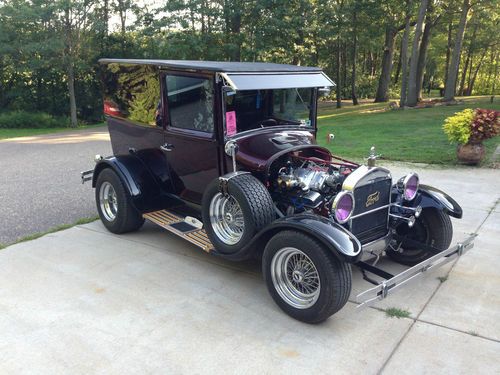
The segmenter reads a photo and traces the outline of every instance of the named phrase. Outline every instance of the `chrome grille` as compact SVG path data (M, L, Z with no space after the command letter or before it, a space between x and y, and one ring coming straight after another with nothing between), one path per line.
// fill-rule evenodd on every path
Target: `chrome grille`
M392 179L388 171L379 168L369 169L365 167L361 167L356 180L350 187L355 199L355 206L352 218L349 222L349 229L359 240L363 244L373 241L386 235L388 228L388 215L392 183Z

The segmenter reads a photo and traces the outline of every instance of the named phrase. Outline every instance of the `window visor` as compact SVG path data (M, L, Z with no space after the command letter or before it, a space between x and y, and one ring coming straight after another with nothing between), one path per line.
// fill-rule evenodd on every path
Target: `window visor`
M247 73L219 73L220 75L233 90L258 90L275 89L298 88L327 87L335 86L334 82L329 79L323 72L301 72L299 73L261 73L257 74Z

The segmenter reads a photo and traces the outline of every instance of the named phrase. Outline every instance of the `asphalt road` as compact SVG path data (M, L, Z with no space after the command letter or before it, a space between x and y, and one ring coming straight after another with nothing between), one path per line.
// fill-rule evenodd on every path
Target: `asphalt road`
M58 225L74 223L79 218L97 216L94 200L94 192L89 183L81 185L80 171L94 168L94 154L111 155L111 147L106 126L75 132L68 132L37 136L0 140L0 243L7 244L27 235L45 231Z

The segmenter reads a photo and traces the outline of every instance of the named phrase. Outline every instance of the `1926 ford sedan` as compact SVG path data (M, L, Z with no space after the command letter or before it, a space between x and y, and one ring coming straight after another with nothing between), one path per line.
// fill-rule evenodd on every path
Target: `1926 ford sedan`
M318 96L335 84L318 68L261 63L104 59L100 61L103 69L104 106L114 155L107 158L96 156L95 169L82 172L82 181L91 180L94 187L98 213L105 227L115 234L139 230L146 218L208 252L232 260L261 258L263 275L272 298L290 316L309 323L321 322L345 306L351 291L351 266L360 268L364 279L376 285L356 297L362 306L385 297L407 281L430 269L450 261L473 246L472 236L449 249L453 231L450 216L461 219L462 209L451 197L436 188L419 184L418 174L410 173L394 182L389 170L375 165L376 157L373 149L364 166L334 155L327 149L316 144ZM382 255L410 267L399 275L392 275L374 265Z

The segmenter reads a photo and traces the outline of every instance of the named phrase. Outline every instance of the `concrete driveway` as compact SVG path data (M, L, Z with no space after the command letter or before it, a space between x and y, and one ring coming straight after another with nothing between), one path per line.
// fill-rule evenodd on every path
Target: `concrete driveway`
M455 241L464 238L466 233L477 232L476 246L455 263L429 273L422 279L409 285L372 309L357 310L353 298L358 291L370 287L355 270L353 294L344 309L321 325L312 326L295 321L280 311L268 294L257 263L231 263L207 254L148 223L139 232L120 236L112 235L96 222L45 236L35 241L17 244L0 252L0 372L9 374L28 373L44 374L207 373L288 373L413 374L417 373L464 374L500 374L500 368L500 252L500 195L495 187L500 185L500 173L494 170L468 169L448 170L398 165L391 168L395 177L416 168L422 180L448 191L464 206L464 220L455 221ZM382 309L396 307L411 311L411 318L389 318ZM386 264L393 272L402 267ZM437 277L447 276L443 283Z
M97 216L92 190L80 184L80 172L91 168L95 165L93 158L95 154L111 155L111 147L106 126L78 131L71 131L46 135L0 140L0 200L1 204L0 217L0 244L10 243L21 237L38 232L43 232L60 224L70 224L81 218Z

